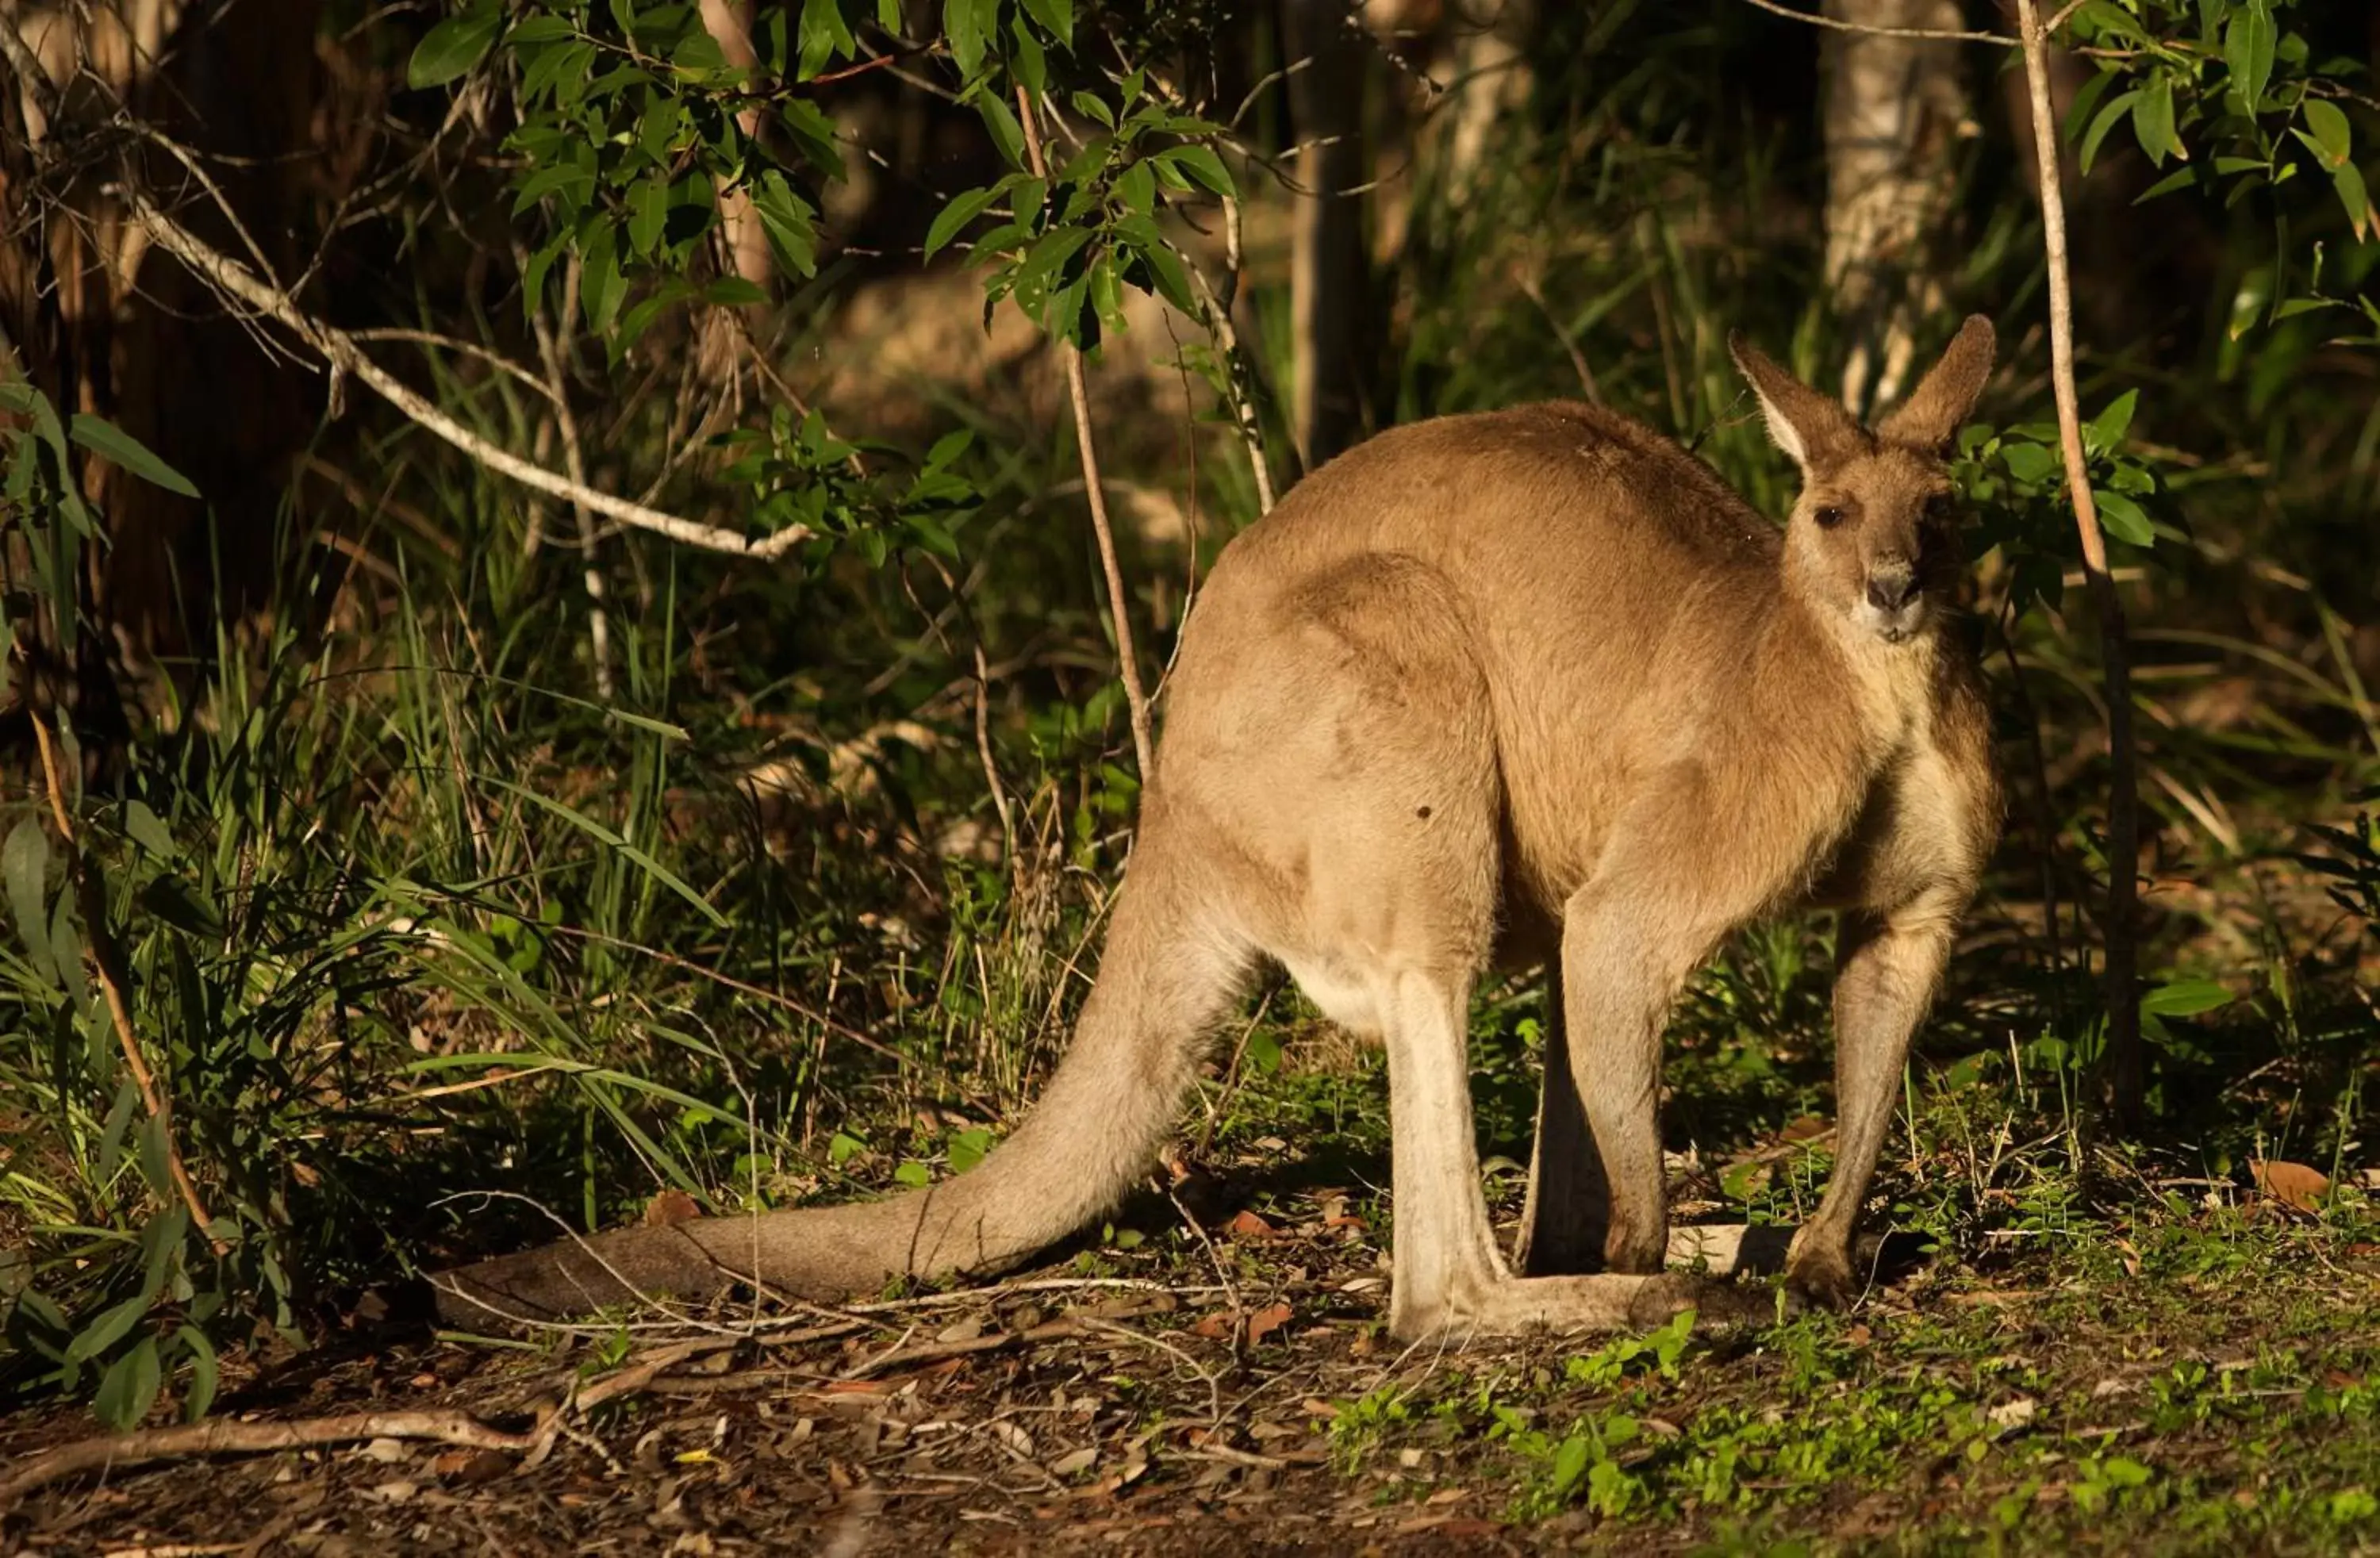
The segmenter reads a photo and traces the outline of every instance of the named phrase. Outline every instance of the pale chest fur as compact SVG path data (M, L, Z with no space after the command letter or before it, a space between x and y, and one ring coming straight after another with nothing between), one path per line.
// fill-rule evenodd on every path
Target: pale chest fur
M1954 651L1931 638L1901 653L1860 656L1852 664L1850 684L1859 712L1865 783L1848 833L1813 896L1819 904L1888 909L1937 895L1963 899L1980 875L1997 827L1998 787L1991 763L1986 723L1964 666L1944 664L1942 657Z

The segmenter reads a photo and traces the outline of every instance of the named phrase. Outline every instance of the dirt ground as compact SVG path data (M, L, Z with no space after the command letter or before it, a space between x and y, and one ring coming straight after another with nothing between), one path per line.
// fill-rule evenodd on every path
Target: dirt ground
M901 1554L1904 1551L2380 1552L2380 1245L2359 1221L2247 1205L2145 1208L2048 1239L1993 1238L1980 1254L1924 1257L1873 1289L1859 1311L1741 1331L1676 1330L1670 1346L1589 1337L1456 1350L1401 1350L1383 1336L1380 1241L1340 1199L1321 1197L1295 1215L1245 1211L1174 1249L1102 1248L1000 1285L858 1307L504 1345L437 1335L417 1321L359 1322L348 1342L231 1375L217 1420L285 1421L349 1412L465 1414L493 1430L529 1431L573 1387L594 1394L658 1357L675 1360L613 1400L564 1411L547 1445L524 1452L377 1437L320 1448L116 1467L50 1484L0 1515L0 1553L19 1554L787 1552ZM0 1468L95 1431L87 1411L54 1409L0 1422Z

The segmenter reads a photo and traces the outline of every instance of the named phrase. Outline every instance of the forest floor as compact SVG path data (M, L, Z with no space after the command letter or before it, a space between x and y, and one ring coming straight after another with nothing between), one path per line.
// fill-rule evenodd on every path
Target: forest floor
M1262 1195L1206 1185L1196 1239L1118 1239L1000 1285L740 1324L729 1317L642 1387L568 1418L543 1455L455 1447L387 1436L319 1449L117 1468L52 1484L0 1517L0 1553L472 1552L1102 1553L1937 1551L2356 1552L2380 1550L2380 1224L2352 1192L2312 1211L2284 1184L2271 1196L2171 1183L2082 1216L2005 1230L1968 1253L1919 1252L1881 1275L1856 1310L1730 1332L1681 1324L1645 1337L1402 1350L1384 1337L1382 1247L1366 1202L1329 1188ZM565 1393L650 1360L667 1339L627 1330L531 1346L468 1341L394 1320L358 1321L348 1343L227 1372L219 1419L290 1420L330 1413L451 1411L518 1430ZM58 1409L0 1421L0 1468L93 1431L88 1412Z

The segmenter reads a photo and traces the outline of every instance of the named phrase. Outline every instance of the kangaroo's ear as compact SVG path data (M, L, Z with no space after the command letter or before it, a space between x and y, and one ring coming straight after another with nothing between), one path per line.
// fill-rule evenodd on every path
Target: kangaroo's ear
M1995 362L1995 335L1991 323L1983 314L1970 315L1936 366L1925 378L1907 400L1878 426L1878 435L1889 442L1935 451L1949 444L1973 411Z
M1801 467L1806 478L1815 468L1831 465L1861 450L1866 438L1850 413L1835 401L1802 383L1755 347L1739 333L1730 333L1729 346L1731 356L1757 396L1771 439Z

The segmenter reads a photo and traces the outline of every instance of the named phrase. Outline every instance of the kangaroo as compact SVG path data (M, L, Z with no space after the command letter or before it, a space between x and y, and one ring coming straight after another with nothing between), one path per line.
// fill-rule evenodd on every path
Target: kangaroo
M740 1284L811 1299L848 1298L898 1278L997 1272L1090 1224L1145 1173L1174 1123L1210 1036L1264 966L1282 966L1326 1016L1386 1046L1392 1137L1390 1330L1399 1338L1641 1326L1685 1307L1748 1317L1767 1296L1708 1276L1664 1271L1668 1232L1658 1108L1663 1020L1684 982L1738 926L1796 905L1840 907L1837 1163L1821 1204L1786 1252L1788 1285L1822 1303L1853 1296L1852 1242L1912 1032L1930 1002L1998 827L1999 802L1977 668L1952 620L1961 569L1943 452L1991 371L1994 336L1973 316L1906 403L1872 430L1737 337L1730 347L1803 488L1781 530L1675 442L1605 408L1560 403L1439 419L1386 432L1320 469L1224 549L1184 628L1160 755L1097 976L1068 1053L1021 1128L966 1175L886 1200L615 1232L441 1274L441 1307L459 1322L545 1318L657 1292L702 1298ZM1556 993L1524 1229L1510 1266L1493 1237L1475 1153L1465 1031L1474 981L1495 964L1546 964Z

